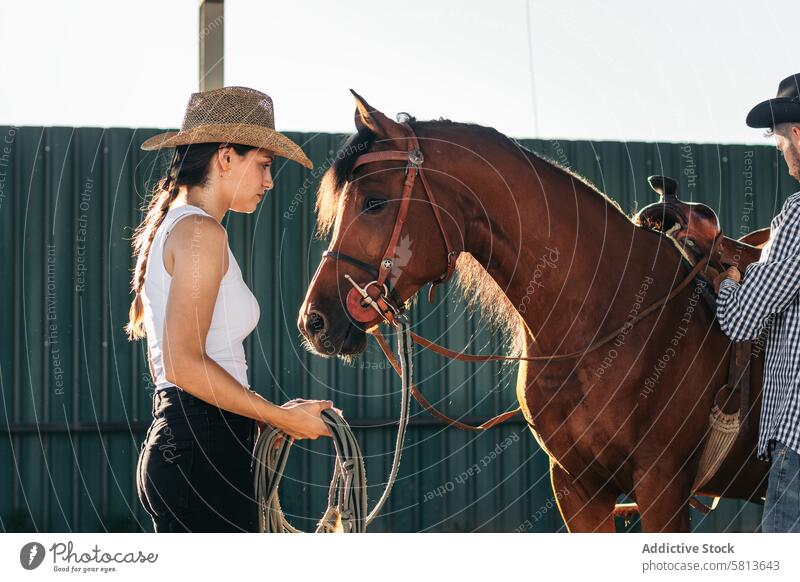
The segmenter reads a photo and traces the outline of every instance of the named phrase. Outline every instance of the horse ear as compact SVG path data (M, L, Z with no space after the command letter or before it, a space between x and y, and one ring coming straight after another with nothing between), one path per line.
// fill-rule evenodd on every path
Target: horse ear
M354 117L356 129L359 130L365 128L370 130L379 136L387 138L397 138L404 137L405 133L400 125L381 112L371 107L364 98L357 94L354 90L350 89L356 101L356 109Z

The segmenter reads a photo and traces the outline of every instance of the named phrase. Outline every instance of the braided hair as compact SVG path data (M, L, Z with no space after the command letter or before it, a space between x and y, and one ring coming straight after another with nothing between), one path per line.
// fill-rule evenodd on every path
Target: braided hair
M130 341L146 337L142 296L147 270L150 251L154 237L182 186L202 186L207 183L211 159L222 145L230 145L238 155L243 156L254 147L236 144L202 143L177 146L174 155L165 175L157 184L147 206L143 211L146 212L144 219L134 232L132 243L133 254L137 259L131 282L131 290L135 295L129 310L129 321L125 327L125 331Z

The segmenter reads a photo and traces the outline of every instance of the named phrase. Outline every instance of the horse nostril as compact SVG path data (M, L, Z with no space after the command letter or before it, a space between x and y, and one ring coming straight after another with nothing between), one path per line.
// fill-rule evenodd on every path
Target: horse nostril
M312 334L316 334L322 331L325 327L325 321L321 314L313 311L308 314L306 321L306 327L308 331Z

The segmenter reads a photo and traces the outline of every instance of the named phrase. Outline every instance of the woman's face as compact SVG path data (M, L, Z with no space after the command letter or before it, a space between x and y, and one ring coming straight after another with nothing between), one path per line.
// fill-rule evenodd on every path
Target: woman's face
M228 165L228 171L223 171L220 181L229 197L231 210L244 213L251 213L255 211L259 203L266 195L266 191L271 189L273 185L270 167L273 160L273 153L264 149L252 149L242 156L238 155L233 148L227 147L220 150Z

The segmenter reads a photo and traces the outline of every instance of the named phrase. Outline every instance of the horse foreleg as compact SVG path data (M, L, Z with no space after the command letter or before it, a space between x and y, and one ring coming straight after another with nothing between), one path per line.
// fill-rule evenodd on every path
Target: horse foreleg
M613 513L617 497L615 492L604 489L593 491L579 481L575 479L551 459L550 464L551 482L555 499L558 505L559 510L569 532L587 533L592 532L615 532Z
M686 478L680 474L671 475L660 472L649 471L644 477L636 481L635 494L643 531L652 533L663 532L690 532L690 514L689 510L690 486Z

